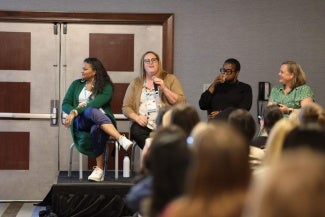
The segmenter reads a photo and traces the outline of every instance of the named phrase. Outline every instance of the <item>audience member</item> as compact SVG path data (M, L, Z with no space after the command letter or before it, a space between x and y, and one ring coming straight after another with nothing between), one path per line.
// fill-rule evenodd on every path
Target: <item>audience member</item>
M300 149L298 150L284 153L283 157L272 165L268 173L254 184L250 192L247 206L244 213L243 217L318 217L325 216L325 208L324 204L325 198L325 162L324 154L320 154L309 150Z
M162 110L158 116L157 122L161 123L163 127L167 127L172 125L180 127L184 132L186 137L188 136L196 124L199 123L199 117L197 112L195 108L188 104L178 104L171 107L167 110L167 108ZM135 183L137 184L133 187L128 195L128 200L132 201L131 208L135 211L139 211L139 201L140 201L139 197L143 198L145 196L150 196L152 192L147 188L152 187L151 181L152 183L152 179L151 177L143 181L141 179L139 183ZM147 160L150 153L150 142L147 141L143 149L142 156L142 160L141 175L144 179L148 174L148 167L147 169L148 164ZM149 140L155 139L156 132L154 131ZM145 188L143 192L141 188ZM142 192L137 193L137 191L142 191Z
M193 159L191 165L188 170L187 189L186 193L181 197L173 201L167 206L162 215L164 217L177 217L181 216L192 217L202 216L217 217L221 216L226 217L231 217L240 216L242 211L246 193L250 180L251 174L248 160L247 143L245 138L234 128L228 124L223 122L217 122L213 123L199 123L193 130L191 136L193 142L189 144L193 152Z
M178 79L172 74L168 73L162 69L162 65L159 55L152 51L148 51L141 57L141 68L139 76L132 81L128 87L124 98L122 110L125 116L129 118L132 122L130 132L132 137L141 149L144 147L146 138L148 138L150 133L156 128L156 118L160 107L167 105L174 105L174 104L186 101L183 89Z
M153 140L150 148L149 161L149 169L153 179L153 192L150 205L150 216L153 217L158 216L167 204L184 193L184 186L187 168L190 161L190 152L186 140L186 136L183 130L176 126L173 125L158 129L157 133Z
M225 61L222 68L220 68L220 74L214 80L207 90L204 92L202 94L199 101L199 105L202 110L207 110L208 119L212 119L216 118L222 111L230 107L237 108L242 108L248 110L250 110L252 103L252 90L250 85L242 82L238 81L238 77L240 72L241 66L238 60L231 58Z
M276 122L284 117L283 113L277 105L269 105L271 106L267 106L260 120L260 130L259 135L252 140L252 146L258 147L262 149L264 149L269 134Z
M316 123L318 124L325 129L325 111L322 106L316 103L309 103L309 104L303 107L302 108L298 116L299 120L300 120L301 124Z
M285 118L283 118L278 121L274 126L271 131L266 143L265 154L265 156L262 164L263 164L264 167L267 167L277 160L281 155L283 148L283 144L286 137L290 131L296 127L295 123Z
M302 147L309 148L318 152L322 152L325 153L325 129L320 126L319 124L315 123L308 123L300 126L296 127L291 131L289 132L284 141L283 148L283 150L290 150Z
M163 117L163 126L167 126L172 124L178 126L185 131L186 134L189 135L194 127L200 122L200 119L196 109L192 106L188 104L179 104L174 106L168 111L167 111Z
M273 104L278 105L282 112L287 116L292 113L295 109L299 109L303 106L314 101L314 95L310 87L306 83L306 77L304 72L301 66L297 63L293 61L286 61L281 64L280 70L278 74L280 79L279 78L280 85L277 85L272 88L271 91L268 104L269 105Z
M135 212L139 212L141 200L152 195L152 177L149 171L149 163L148 156L150 152L150 147L156 130L149 135L151 136L146 139L146 142L141 154L140 159L140 168L135 179L135 183L132 187L127 195L126 200L128 207L132 209ZM162 120L165 113L171 109L171 106L163 106L159 111L156 119L156 123L158 130L162 125Z
M252 143L252 139L254 138L256 130L256 124L254 119L250 112L244 109L237 109L230 113L230 114L228 118L228 122L240 132L241 132L245 139L246 139L248 144L247 149L249 149L249 156L250 164L252 169L255 169L260 166L265 154L263 150L260 148L251 145Z

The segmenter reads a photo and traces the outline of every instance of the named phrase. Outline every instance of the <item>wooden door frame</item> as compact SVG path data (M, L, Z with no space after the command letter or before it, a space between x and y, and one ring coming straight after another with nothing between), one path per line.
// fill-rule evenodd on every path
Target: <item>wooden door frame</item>
M139 25L162 25L163 33L162 37L163 39L162 46L162 50L163 68L169 72L173 74L173 66L174 44L174 14L164 13L159 14L141 13L131 14L133 13L80 13L58 12L38 12L16 11L0 11L0 22L20 22L55 23L73 23L96 24L116 24Z

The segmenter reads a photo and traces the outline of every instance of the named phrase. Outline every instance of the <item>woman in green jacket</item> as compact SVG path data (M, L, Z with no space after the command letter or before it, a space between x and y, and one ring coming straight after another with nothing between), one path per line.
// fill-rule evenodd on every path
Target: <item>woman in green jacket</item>
M113 84L106 70L98 59L94 58L88 58L84 60L84 64L82 72L81 71L82 78L72 82L63 100L62 109L65 113L69 114L66 118L64 126L70 127L76 148L82 153L87 155L96 157L96 166L93 172L87 179L91 181L103 181L104 153L104 149L107 139L107 135L111 136L118 141L121 146L126 150L132 145L132 142L118 132L115 126L115 120L110 107L110 102L113 96Z

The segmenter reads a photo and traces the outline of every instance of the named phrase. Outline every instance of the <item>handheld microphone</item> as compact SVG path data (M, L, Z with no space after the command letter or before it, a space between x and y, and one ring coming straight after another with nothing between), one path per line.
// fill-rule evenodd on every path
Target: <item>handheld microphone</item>
M158 91L158 87L159 85L154 82L153 81L155 91L157 92ZM152 76L152 80L154 81L156 77L157 76Z

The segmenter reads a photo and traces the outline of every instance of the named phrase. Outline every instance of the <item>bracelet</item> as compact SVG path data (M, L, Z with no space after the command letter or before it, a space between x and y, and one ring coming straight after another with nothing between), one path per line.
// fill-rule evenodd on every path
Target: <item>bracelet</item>
M75 117L78 116L78 111L76 109L72 109L74 110L71 110L70 114L74 114Z

